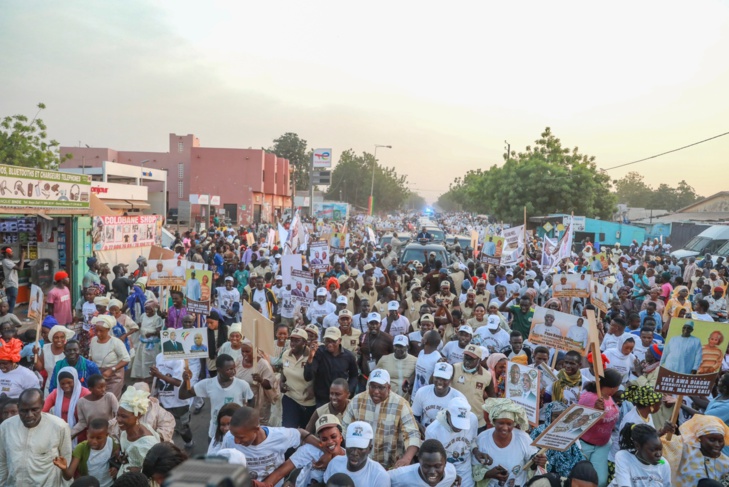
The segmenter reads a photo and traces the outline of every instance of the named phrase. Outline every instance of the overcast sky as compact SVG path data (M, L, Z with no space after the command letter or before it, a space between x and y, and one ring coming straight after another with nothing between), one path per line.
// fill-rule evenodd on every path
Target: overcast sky
M372 152L374 144L392 144L393 150L379 149L378 159L408 176L412 188L431 201L468 170L501 164L506 139L516 151L532 143L547 125L565 143L597 158L598 167L608 168L729 131L729 1L509 2L361 2L83 1L43 2L27 0L0 4L0 45L4 46L0 68L0 115L23 113L33 115L38 101L48 104L43 116L49 127L49 135L65 145L84 144L130 150L167 151L167 133L196 134L207 147L262 147L289 130L297 133L313 147L333 147L335 160L343 149ZM703 196L727 189L729 140L727 136L694 148L609 173L615 178L637 169L654 185L686 179Z

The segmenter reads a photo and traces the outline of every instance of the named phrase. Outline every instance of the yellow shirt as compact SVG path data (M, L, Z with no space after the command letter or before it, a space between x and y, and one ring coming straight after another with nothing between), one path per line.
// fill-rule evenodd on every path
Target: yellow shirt
M348 350L357 356L356 349L358 348L361 335L361 331L357 329L351 328L351 335L346 335L342 334L341 339L341 345L344 349Z
M281 361L282 369L282 373L286 380L286 385L289 390L284 394L302 406L311 406L315 405L315 400L312 392L310 400L305 398L306 392L312 385L312 381L306 381L304 378L304 367L308 360L308 355L305 353L297 360L290 350L283 354Z

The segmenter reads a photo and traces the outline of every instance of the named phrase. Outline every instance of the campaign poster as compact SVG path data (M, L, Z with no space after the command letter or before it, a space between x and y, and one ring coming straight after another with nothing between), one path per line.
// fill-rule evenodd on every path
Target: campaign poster
M507 362L507 375L505 387L505 397L522 406L525 410L530 424L535 427L539 425L539 408L540 386L541 380L539 371L529 366L525 366L514 362Z
M196 328L178 329L168 328L161 331L161 344L163 357L173 359L185 359L208 358L208 336L206 327Z
M271 356L275 355L274 346L275 339L274 334L275 328L273 322L265 317L246 301L244 300L242 310L242 329L244 336L252 341L255 347Z
M607 277L611 274L610 267L610 263L609 259L604 251L593 256L590 265L591 270L593 279L598 279Z
M591 280L591 276L584 274L560 274L553 278L553 284L552 288L553 292L553 297L558 298L590 298L590 290L589 285Z
M27 318L35 323L36 326L39 330L43 318L44 296L43 289L35 284L31 284L30 289L29 303L28 307Z
M582 317L542 307L536 307L533 315L530 332L528 339L530 343L565 351L577 351L585 356L588 345L588 321Z
M574 404L569 407L554 421L532 442L532 446L558 451L565 451L573 444L603 416L604 412L596 409L590 408L578 404Z
M186 279L187 261L181 259L172 259L149 261L151 271L147 282L148 286L185 286Z
M297 254L286 254L281 257L281 268L282 282L284 286L291 284L294 285L291 281L291 271L294 270L302 271L302 259L301 255Z
M498 266L501 262L501 258L505 241L504 237L488 234L484 236L480 257L482 262L488 265Z
M340 232L334 232L329 235L329 241L330 251L335 254L342 255L344 254L347 245L348 237L346 233Z
M606 285L600 283L593 279L590 284L590 289L591 293L590 300L593 305L602 312L606 314L610 306L610 293Z
M93 217L92 238L94 251L101 251L152 246L161 242L161 235L158 224L159 215L140 215L138 216L97 216Z
M291 269L291 298L296 309L303 307L308 307L314 299L314 294L316 287L311 273L304 271Z
M328 241L318 241L316 242L312 242L309 247L309 266L312 272L318 271L322 273L327 271L329 267L329 260L330 254Z
M521 226L508 228L503 230L503 236L504 240L503 247L500 259L500 264L506 266L515 265L520 261L523 256L524 250L524 227L522 224Z
M543 238L542 249L542 253L540 262L541 268L544 273L549 272L558 265L557 248L558 250L558 242L551 239L545 234Z
M186 282L183 291L188 301L201 301L209 303L212 295L213 278L212 271L208 270L201 270L193 268L189 269L186 269Z
M708 396L720 370L727 346L726 339L729 334L725 324L675 317L671 319L669 330L666 338L655 390L666 394L683 395Z

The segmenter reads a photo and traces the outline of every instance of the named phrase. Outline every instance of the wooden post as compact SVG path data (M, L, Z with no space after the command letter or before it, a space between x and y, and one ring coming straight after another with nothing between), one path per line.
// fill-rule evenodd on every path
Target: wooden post
M257 365L258 356L257 333L258 320L254 318L253 323L253 329L252 331L253 335L251 339L252 343L253 353L253 365Z
M558 356L559 350L555 349L554 348L554 352L551 364L551 368L554 370L555 368Z
M600 383L600 379L601 375L598 372L598 366L595 364L599 363L602 369L602 363L601 352L599 348L598 344L594 342L590 344L591 350L593 357L593 370L595 377L596 390L598 398L602 398Z
M36 325L36 339L35 348L39 348L39 339L40 341L42 323L44 319L45 304L45 296L43 296L41 303L40 317ZM34 367L36 362L38 359L38 353L34 353ZM53 337L49 337L51 342Z
M533 462L533 457L522 467L522 471L524 471L528 470L531 466ZM534 456L545 454L548 450L547 448L541 448Z
M528 253L527 248L528 250L527 233L527 215L526 206L524 206L524 234L523 238L524 242L524 271L526 272L527 268L527 264L528 258L527 260Z
M676 424L678 417L683 401L683 395L678 395L676 403L674 405L674 409L670 421L671 424L674 425ZM673 435L670 431L666 436L666 440L670 441Z

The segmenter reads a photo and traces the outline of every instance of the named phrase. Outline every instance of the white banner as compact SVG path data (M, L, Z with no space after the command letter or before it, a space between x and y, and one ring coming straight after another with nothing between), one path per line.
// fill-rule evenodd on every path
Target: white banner
M505 241L501 257L501 265L510 266L515 265L523 258L524 248L524 225L519 225L521 226L504 229L503 234Z

